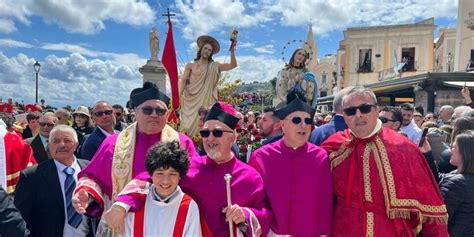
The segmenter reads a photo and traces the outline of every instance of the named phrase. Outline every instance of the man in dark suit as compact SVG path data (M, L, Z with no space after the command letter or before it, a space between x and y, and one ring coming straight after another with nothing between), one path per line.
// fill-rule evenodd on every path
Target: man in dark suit
M33 154L35 159L38 164L49 159L47 148L48 150L48 141L50 132L57 123L58 121L57 117L51 112L47 112L41 116L39 120L39 124L40 130L38 135L34 137L25 140L26 143L30 144L33 150Z
M110 135L114 134L115 119L112 106L108 103L104 101L97 101L92 110L92 119L96 127L92 133L85 136L84 141L81 148L81 158L87 160L91 160L95 153L98 149L102 143L105 138Z
M347 92L346 88L341 90L334 96L333 105L333 109L335 114L329 122L313 130L309 139L309 143L310 142L318 146L323 143L326 139L338 131L342 131L348 128L344 120L343 114L342 99Z
M72 193L75 187L77 180L77 174L89 161L75 159L74 152L78 144L77 136L74 129L66 125L59 125L51 130L48 144L50 153L52 158L29 168L21 172L20 176L20 180L16 188L16 194L14 202L26 222L32 237L42 236L47 237L78 237L93 236L93 225L90 219L75 212L71 202Z

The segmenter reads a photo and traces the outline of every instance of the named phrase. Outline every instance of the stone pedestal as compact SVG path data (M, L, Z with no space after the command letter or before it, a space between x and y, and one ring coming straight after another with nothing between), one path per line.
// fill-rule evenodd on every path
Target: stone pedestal
M161 61L155 60L147 60L147 63L143 66L139 68L139 72L143 75L143 82L145 82L149 81L154 83L158 86L159 90L165 93L166 93L166 75L167 73Z

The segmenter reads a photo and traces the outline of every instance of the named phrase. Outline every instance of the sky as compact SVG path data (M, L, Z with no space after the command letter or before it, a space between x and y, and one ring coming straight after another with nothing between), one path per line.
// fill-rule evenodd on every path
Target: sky
M212 58L219 62L229 62L229 32L233 29L239 30L237 53L238 68L228 72L231 81L238 79L248 83L255 81L263 82L272 79L284 65L283 57L287 62L294 49L302 46L299 40L305 40L308 30L308 22L312 23L313 35L318 47L318 59L327 54L335 54L343 37L343 31L351 27L390 25L414 23L433 17L436 25L435 38L440 27L455 28L458 0L423 0L268 0L254 1L222 0L163 0L0 0L0 97L5 101L9 98L28 104L35 101L35 75L33 64L37 61L42 65L39 74L39 99L44 98L48 104L56 107L85 105L90 107L98 100L125 105L131 90L142 85L142 76L138 70L150 57L148 42L148 33L154 25L160 34L160 60L168 28L164 14L167 8L177 16L172 17L174 38L179 69L196 56L196 38L204 33L214 37L221 43L221 51Z

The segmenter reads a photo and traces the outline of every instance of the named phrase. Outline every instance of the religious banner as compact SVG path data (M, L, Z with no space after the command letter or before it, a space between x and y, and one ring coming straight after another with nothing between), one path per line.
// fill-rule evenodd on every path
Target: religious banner
M179 80L178 73L176 54L174 43L172 28L172 24L169 15L168 18L168 23L169 29L167 35L163 52L162 62L168 73L169 79L170 79L171 93L172 107L167 120L168 122L176 124L178 123L178 119L176 115L176 111L179 107L180 103L179 99L178 80Z

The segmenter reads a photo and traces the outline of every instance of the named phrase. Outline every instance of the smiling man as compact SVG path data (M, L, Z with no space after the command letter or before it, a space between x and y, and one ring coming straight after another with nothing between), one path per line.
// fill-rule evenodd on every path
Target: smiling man
M194 146L191 140L183 134L182 135L166 124L166 116L169 99L164 93L160 92L157 86L147 81L142 88L136 88L131 92L130 99L136 112L136 123L134 123L121 132L107 137L97 151L92 160L89 166L79 173L79 179L78 186L75 192L74 201L75 207L78 212L97 217L101 217L103 211L108 209L116 196L131 179L145 170L145 159L147 151L150 147L158 142L175 140L180 142L190 155L195 154ZM111 112L108 114L103 115L113 116ZM113 111L109 106L109 110L103 110L105 111Z
M233 222L237 233L241 232L239 236L266 236L272 218L272 214L268 207L261 176L251 167L237 159L231 151L231 147L236 138L235 128L239 120L235 115L235 110L229 105L222 103L216 103L210 110L205 119L204 126L200 131L207 156L190 156L190 164L189 171L179 184L183 191L191 196L199 206L201 212L213 236L230 236L228 222ZM125 192L116 199L120 202L112 206L120 205L132 211L140 210L140 203L131 192ZM144 183L152 181L148 173L144 173L128 184L125 190L134 190L139 194L145 187ZM226 186L224 177L227 173L232 176L230 184L232 196L232 206L227 209ZM113 222L108 225L121 226L123 222L123 215L117 214ZM202 236L210 236L208 233Z
M26 222L32 236L38 236L58 237L67 236L76 237L95 236L90 222L87 217L76 212L73 207L71 201L71 196L77 181L77 173L86 166L88 161L78 159L74 156L74 152L78 144L78 139L75 131L72 127L65 125L58 125L51 130L49 136L49 150L52 158L29 168L21 172L20 179L16 189L16 193L14 201L16 206L20 211L22 216Z
M269 201L274 217L271 227L271 236L326 236L331 234L332 208L333 193L329 162L326 151L308 141L311 131L315 110L306 103L298 98L293 100L289 104L274 113L280 120L281 127L283 131L283 138L273 143L263 146L252 153L249 164L257 170L262 176Z
M390 128L382 127L382 123L379 119L379 107L374 93L368 89L360 88L350 88L343 99L344 117L349 129L337 133L324 142L321 146L327 150L330 158L336 201L332 236L384 236L388 237L413 236L421 232L425 236L448 236L447 229L447 213L437 185L425 159L416 145L407 138Z

